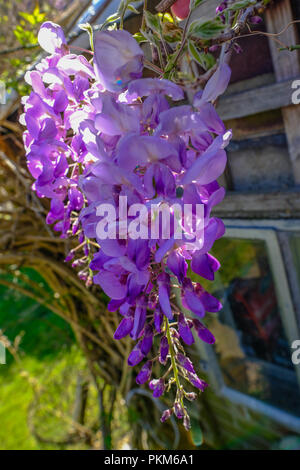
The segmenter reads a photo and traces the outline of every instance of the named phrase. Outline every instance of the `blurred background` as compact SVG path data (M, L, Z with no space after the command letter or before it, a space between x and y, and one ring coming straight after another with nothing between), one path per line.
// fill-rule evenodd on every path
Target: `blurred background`
M31 189L32 181L26 169L19 116L21 112L20 97L28 92L23 73L42 57L37 42L37 32L42 21L53 20L63 26L70 45L89 48L88 36L77 25L88 22L96 26L117 10L119 2L114 0L69 0L36 1L0 0L0 79L2 83L0 107L0 449L131 449L300 449L300 365L292 362L293 342L300 339L300 106L292 102L294 81L300 78L299 51L280 51L273 35L281 32L279 40L288 45L299 44L299 23L289 24L300 17L300 3L296 0L274 0L264 16L264 22L254 26L257 34L239 39L239 47L231 57L232 77L230 86L218 103L218 110L227 127L233 129L233 140L229 146L227 169L220 182L227 190L227 196L214 214L223 218L227 229L224 238L216 242L213 253L223 265L213 283L206 282L205 287L223 302L224 307L218 316L208 313L208 325L217 338L214 347L198 343L191 351L196 367L209 382L210 387L191 408L192 431L189 435L173 420L163 426L159 422L160 411L168 405L155 400L148 391L135 389L135 371L128 369L125 357L131 346L129 338L116 343L112 338L119 316L106 311L106 297L96 286L88 290L64 260L71 247L71 241L58 238L44 222L48 203L37 199ZM219 2L210 0L205 2L192 14L196 17L210 18ZM130 13L124 27L133 33L139 30L141 15ZM157 1L147 1L153 12ZM141 2L134 2L135 8L141 10Z

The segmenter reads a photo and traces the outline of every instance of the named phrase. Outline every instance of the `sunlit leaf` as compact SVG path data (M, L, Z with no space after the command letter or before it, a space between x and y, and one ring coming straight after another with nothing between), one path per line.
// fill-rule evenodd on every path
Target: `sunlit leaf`
M145 11L145 20L147 25L151 30L155 32L160 33L161 30L159 17L156 15L154 15L148 11Z
M219 18L215 18L214 20L210 20L204 22L200 20L196 20L192 22L189 28L189 36L193 36L197 37L201 39L211 39L217 37L220 32L224 30L224 25Z

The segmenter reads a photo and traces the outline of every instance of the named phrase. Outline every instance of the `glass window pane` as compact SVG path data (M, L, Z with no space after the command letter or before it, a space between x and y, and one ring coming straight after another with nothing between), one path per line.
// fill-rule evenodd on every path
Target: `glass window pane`
M300 392L294 367L291 361L291 349L284 332L280 315L280 310L276 295L273 277L268 258L265 241L259 240L251 240L231 238L224 238L216 242L213 254L223 263L218 276L219 285L214 293L219 297L223 297L223 308L219 315L212 319L210 326L216 337L216 349L224 380L227 386L252 396L300 417Z

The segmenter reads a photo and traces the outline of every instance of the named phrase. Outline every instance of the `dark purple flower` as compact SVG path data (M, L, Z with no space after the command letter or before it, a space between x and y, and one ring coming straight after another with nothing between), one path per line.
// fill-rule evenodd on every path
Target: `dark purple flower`
M160 419L160 420L162 423L166 421L172 416L173 410L174 409L165 409L163 413Z
M176 190L175 178L171 170L165 164L159 163L155 163L150 166L147 170L144 176L144 184L147 194L148 198L153 198L155 195L160 196L164 196L168 198L175 198Z
M150 326L152 325L146 325L145 328L144 332L144 336L141 342L141 349L142 353L146 356L150 351L153 343L153 328Z
M161 328L163 320L163 314L160 307L158 306L157 306L154 311L154 324L157 332L160 333L161 333Z
M139 342L133 349L129 355L128 359L128 363L130 366L134 366L141 362L145 356L144 355L141 351L141 342Z
M208 384L203 380L199 378L196 374L188 373L188 379L192 385L199 389L199 390L204 391L207 386L208 388Z
M127 289L126 284L122 276L116 273L104 270L94 276L94 283L99 284L105 293L110 297L117 300L122 299L126 296Z
M227 7L227 1L223 1L216 9L216 14L218 14L225 10Z
M136 378L136 383L140 385L145 383L150 379L152 371L152 361L147 361L142 367L139 373Z
M165 389L165 384L163 379L154 379L149 382L149 387L153 392L153 397L157 398L161 396L164 393Z
M119 325L114 334L114 339L116 339L118 340L128 335L131 331L133 327L133 318L131 317L126 317L122 319Z
M204 326L198 319L193 319L194 326L200 339L201 339L205 342L211 344L215 343L215 339L213 335L209 330L209 329Z
M192 271L204 278L210 280L214 280L214 273L220 268L220 264L218 260L208 253L202 254L197 251L193 255L191 263L191 267Z
M183 256L177 251L173 250L169 255L167 259L167 266L178 279L178 280L181 284L186 276L187 270L188 265Z
M184 410L182 406L179 402L176 401L174 404L174 413L178 419L182 419L184 416L185 415Z
M64 214L64 205L62 201L58 199L54 198L51 201L51 208L46 218L46 220L47 224L51 224L57 220L59 220L63 218Z
M250 22L253 24L258 24L262 22L262 18L259 16L254 16L250 17Z
M137 305L135 310L134 319L134 323L130 336L133 338L131 339L135 339L139 338L144 327L146 319L146 310L145 306L141 305Z
M178 353L176 357L177 360L179 364L189 372L195 374L195 371L192 363L189 358L180 353Z
M190 345L194 343L194 338L190 327L183 314L181 312L179 315L178 326L178 330L179 334L182 339L186 344Z
M157 282L159 287L158 291L159 295L159 300L160 306L164 314L169 320L173 320L173 315L170 303L170 277L169 275L165 273L161 273L157 278Z
M168 341L166 336L162 336L160 343L160 347L159 362L162 364L166 364L167 358L169 351L169 346Z

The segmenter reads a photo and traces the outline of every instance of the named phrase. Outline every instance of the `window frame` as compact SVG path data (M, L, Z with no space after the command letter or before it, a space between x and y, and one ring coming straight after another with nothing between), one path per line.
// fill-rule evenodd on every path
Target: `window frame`
M296 318L296 313L293 306L291 293L287 277L284 261L281 252L278 238L277 231L287 231L300 232L300 221L245 220L240 220L225 219L226 232L223 238L233 238L255 240L261 240L265 242L269 262L274 282L275 289L280 312L280 316L287 339L290 345L296 339L300 339L300 333ZM225 384L220 366L214 348L208 345L197 338L196 345L201 355L200 365L207 374L216 394L229 400L233 403L244 406L250 410L260 413L279 423L289 429L296 432L300 432L300 417L295 417L290 413L258 399L229 387ZM300 366L294 366L298 381L299 389L300 394Z

